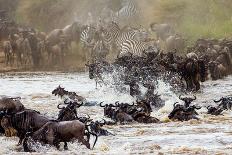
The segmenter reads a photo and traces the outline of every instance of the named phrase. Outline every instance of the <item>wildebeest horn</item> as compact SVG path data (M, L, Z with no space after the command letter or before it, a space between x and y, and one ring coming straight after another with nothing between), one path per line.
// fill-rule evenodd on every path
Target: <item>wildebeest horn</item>
M193 100L196 100L196 96L194 94L193 98L194 96Z
M221 99L217 101L218 100L214 100L215 103L217 103L221 101L222 101L222 97Z
M120 105L118 100L117 102L116 100L115 105L115 106L119 106Z
M80 107L85 103L83 102L80 104L77 103L78 107Z
M183 100L183 97L182 99L180 94L179 97L180 98L178 99Z
M61 104L58 104L57 107L59 109L63 109L65 107L60 107Z
M134 102L133 101L132 105L128 104L130 106L134 106Z
M85 114L89 117L87 118L90 119L90 118L89 114Z
M211 106L210 105L205 108L209 109Z
M176 107L176 104L180 102L175 102L173 105L173 107Z
M100 122L101 125L105 125L106 123L107 122L103 119L101 119L105 122L102 123Z
M101 104L105 102L100 102L100 107L104 107L106 106Z
M66 98L64 101L64 104L69 104L71 102L66 102L70 99Z

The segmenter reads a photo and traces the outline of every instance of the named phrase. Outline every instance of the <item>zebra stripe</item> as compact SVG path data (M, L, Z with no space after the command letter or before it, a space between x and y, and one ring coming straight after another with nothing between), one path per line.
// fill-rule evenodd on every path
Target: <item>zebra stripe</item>
M88 26L87 27L86 26L82 32L81 31L80 39L81 43L85 44L83 45L85 46L89 46L90 45L92 40L94 39L95 29L95 28Z
M108 46L111 46L115 41L117 37L118 39L118 35L119 36L121 32L120 33L120 28L117 23L113 22L109 23L111 24L108 24L106 28L102 28L102 39L104 43Z
M154 46L153 42L143 42L131 39L129 39L125 41L121 44L121 49L119 54L120 58L122 56L127 56L132 54L133 55L139 56L143 56L144 52L150 48L150 47L154 47Z

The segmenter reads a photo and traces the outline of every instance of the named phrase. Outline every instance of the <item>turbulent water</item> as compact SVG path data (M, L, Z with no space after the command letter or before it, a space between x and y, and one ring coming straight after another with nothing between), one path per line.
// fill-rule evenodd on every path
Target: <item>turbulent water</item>
M167 116L171 110L174 102L179 101L177 96L171 91L170 86L159 80L157 91L161 94L162 99L166 100L166 105L158 111L154 111L152 115L167 123L155 124L136 124L112 126L104 127L115 134L117 136L100 137L94 150L89 150L76 142L69 144L69 151L57 150L54 147L37 145L37 154L125 154L231 154L232 150L232 112L224 112L222 116L211 116L206 114L206 109L202 108L199 112L200 121L193 120L186 122L171 122L167 121ZM58 113L57 104L61 102L61 99L51 95L51 91L59 85L63 86L70 91L74 91L85 97L90 101L103 101L106 103L112 103L116 101L129 102L135 100L126 93L121 94L115 91L113 87L104 86L95 90L95 82L88 79L87 74L73 73L13 73L11 74L0 74L0 95L13 96L18 96L22 97L22 101L27 108L31 108L37 110L46 115L52 118L56 118ZM212 99L218 99L223 96L232 94L232 77L228 77L224 79L216 81L208 81L202 84L201 92L196 93L197 99L194 103L205 106L213 104ZM9 137L0 136L0 154L24 154L20 146L16 146L18 139L13 137ZM103 109L97 106L95 107L81 107L77 112L81 115L88 114L97 121L103 119Z

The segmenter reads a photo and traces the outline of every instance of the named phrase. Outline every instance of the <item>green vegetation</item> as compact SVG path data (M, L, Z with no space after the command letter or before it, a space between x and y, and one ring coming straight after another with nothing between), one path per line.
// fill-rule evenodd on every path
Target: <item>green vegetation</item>
M165 0L161 0L159 5L160 15L161 13L159 20L161 21L170 22L174 24L176 29L178 33L182 34L191 42L195 41L198 38L204 37L207 38L217 38L228 37L232 36L232 6L231 1L221 0Z

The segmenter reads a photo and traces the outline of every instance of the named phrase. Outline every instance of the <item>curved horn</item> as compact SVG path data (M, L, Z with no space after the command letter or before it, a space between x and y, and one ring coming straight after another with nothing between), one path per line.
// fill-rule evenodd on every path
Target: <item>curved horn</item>
M101 104L105 102L100 102L100 107L105 107L105 104L104 106Z
M134 106L135 105L133 101L132 104L133 105L128 104L129 106Z
M221 99L217 101L218 100L214 100L215 103L217 103L221 101L222 101L222 97Z
M178 103L180 102L175 102L173 105L174 109L175 108L177 103Z
M57 107L59 109L63 109L65 107L60 107L61 104L58 104Z
M210 105L205 108L209 109L211 106Z
M90 119L90 118L89 114L85 114L89 117L87 118Z
M179 95L179 99L182 100L184 99L180 96L182 95Z
M115 101L115 106L120 106L120 104L118 100L116 103Z
M82 107L80 106L84 105L83 101L81 104L78 104L77 102L78 107Z
M196 96L194 95L192 96L194 97L193 100L196 100Z
M201 108L202 107L198 106L193 107L198 110L201 109Z

